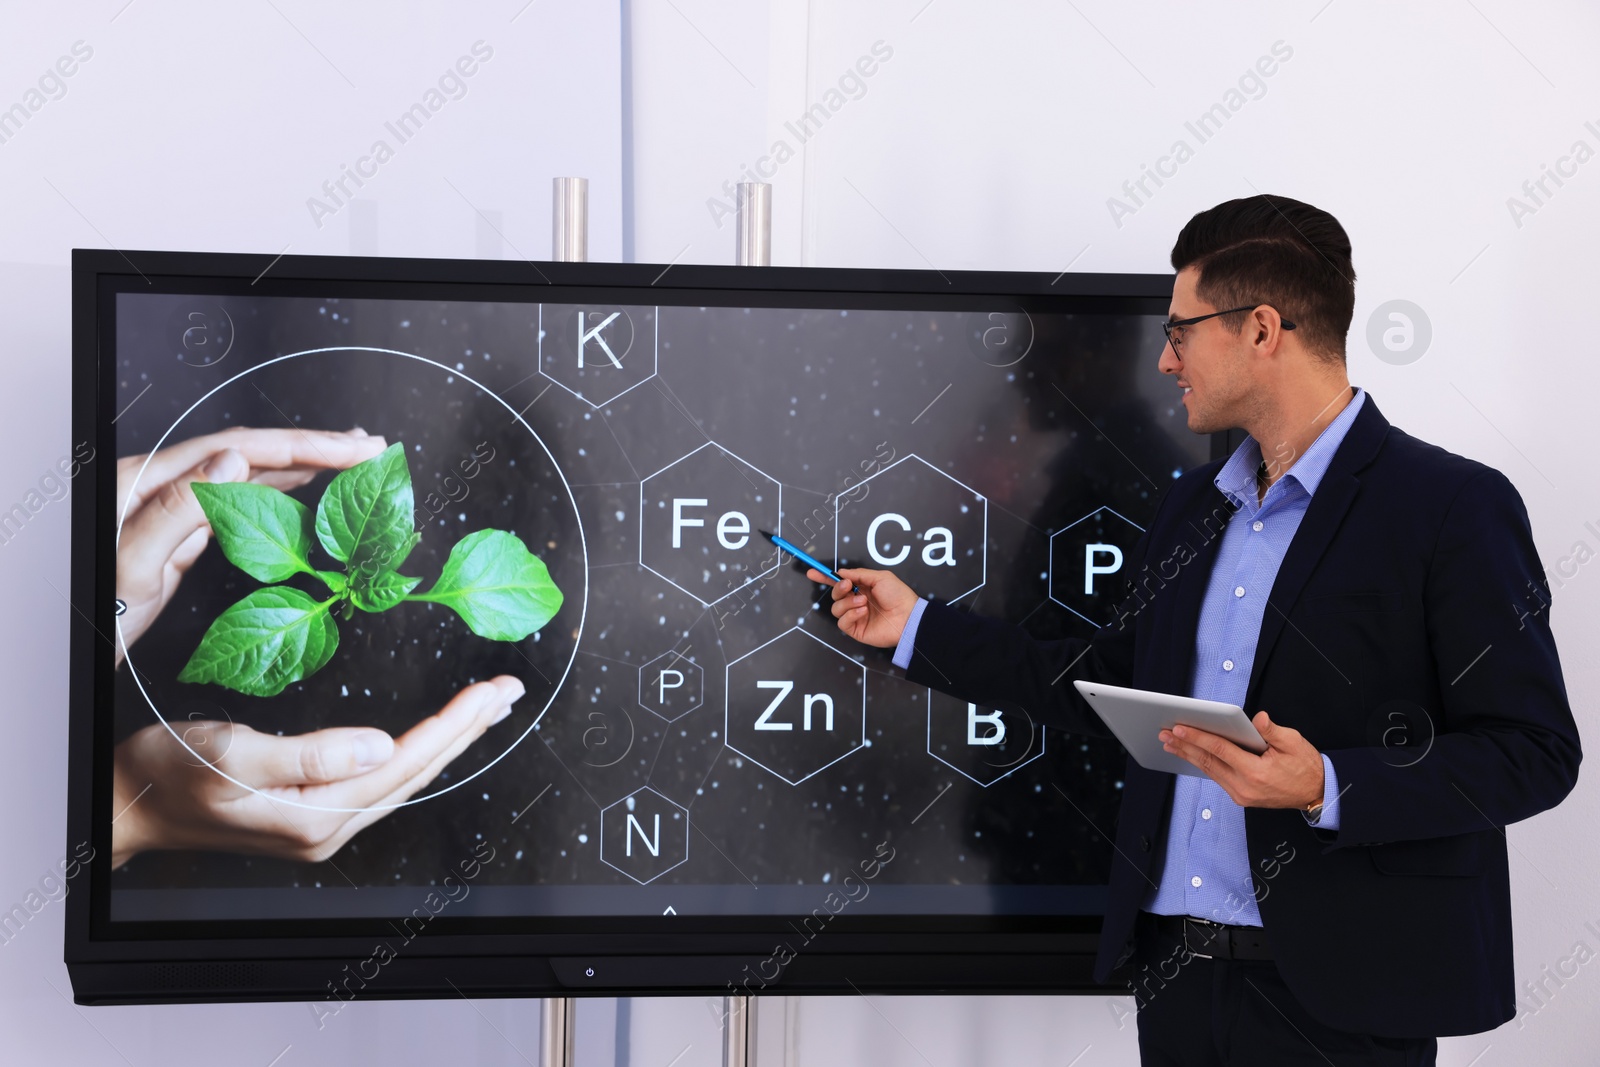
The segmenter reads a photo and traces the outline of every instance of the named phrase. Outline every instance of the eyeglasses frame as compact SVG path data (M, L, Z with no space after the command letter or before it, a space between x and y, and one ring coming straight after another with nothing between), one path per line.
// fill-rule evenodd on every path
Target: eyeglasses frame
M1177 328L1188 327L1215 317L1246 311L1252 311L1261 306L1273 307L1269 304L1260 303L1252 305L1234 308L1180 320L1165 321L1161 324L1168 343L1177 358L1182 359L1180 349L1182 334L1177 342L1173 340L1172 329ZM1280 312L1280 324L1284 330L1293 330L1297 328L1295 323L1282 317Z

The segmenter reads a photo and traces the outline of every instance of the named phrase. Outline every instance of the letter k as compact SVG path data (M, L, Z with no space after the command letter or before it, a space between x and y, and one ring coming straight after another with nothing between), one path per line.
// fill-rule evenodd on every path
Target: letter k
M585 365L584 354L585 344L592 340L597 343L614 366L618 369L622 369L622 365L607 344L601 333L608 326L620 316L621 312L614 312L601 322L588 331L584 331L584 312L579 310L578 364L580 368Z

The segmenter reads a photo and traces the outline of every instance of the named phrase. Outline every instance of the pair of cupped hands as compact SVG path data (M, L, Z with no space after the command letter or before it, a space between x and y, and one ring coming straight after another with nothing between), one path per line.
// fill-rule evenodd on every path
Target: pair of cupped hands
M495 723L502 721L525 690L520 679L505 674L464 688L440 710L396 738L376 727L336 727L286 737L232 721L180 719L144 727L116 746L114 758L112 864L119 868L141 850L200 849L252 853L313 862L329 858L354 836L418 792ZM191 484L249 482L287 491L306 484L323 471L344 469L379 455L388 442L359 429L342 432L291 429L237 428L193 438L155 452L120 458L117 467L117 511L123 518L116 559L116 596L125 604L115 656L117 664L158 617L213 536Z

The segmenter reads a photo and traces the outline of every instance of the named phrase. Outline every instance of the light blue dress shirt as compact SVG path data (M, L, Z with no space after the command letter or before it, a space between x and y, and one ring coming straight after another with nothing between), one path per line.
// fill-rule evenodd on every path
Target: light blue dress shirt
M1258 501L1255 471L1263 459L1259 443L1248 436L1215 476L1215 485L1238 506L1223 533L1200 614L1190 695L1243 706L1268 595L1283 559L1321 479L1365 399L1359 387L1350 402ZM1178 775L1163 865L1156 887L1145 896L1143 909L1160 914L1185 914L1226 923L1261 926L1249 865L1243 810L1209 777ZM1310 824L1333 831L1339 824L1337 778L1330 758L1324 754L1325 785L1322 811ZM908 667L926 601L918 599L892 661L903 669Z

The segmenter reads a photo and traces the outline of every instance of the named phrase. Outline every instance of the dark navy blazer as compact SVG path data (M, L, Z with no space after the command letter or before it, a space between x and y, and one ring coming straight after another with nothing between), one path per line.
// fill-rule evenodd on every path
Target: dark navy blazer
M1298 810L1247 808L1246 842L1262 920L1284 980L1310 1013L1334 1028L1392 1037L1442 1036L1486 1031L1515 1016L1506 826L1557 805L1574 787L1582 754L1550 627L1544 576L1520 494L1499 471L1418 440L1388 424L1369 394L1320 485L1275 578L1244 705L1302 733L1333 762L1342 791L1338 831L1311 827ZM1036 641L1015 626L931 602L920 622L908 679L974 702L1019 704L1037 720L1066 732L1111 736L1070 683L1079 679L1187 695L1201 604L1232 503L1214 486L1220 460L1187 473L1169 488L1131 556L1127 593L1114 620L1088 640ZM1102 982L1129 957L1138 906L1161 871L1175 776L1143 769L1129 757L1095 977Z

